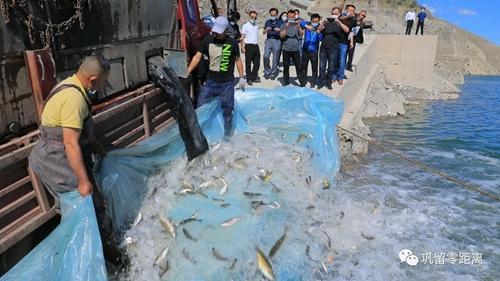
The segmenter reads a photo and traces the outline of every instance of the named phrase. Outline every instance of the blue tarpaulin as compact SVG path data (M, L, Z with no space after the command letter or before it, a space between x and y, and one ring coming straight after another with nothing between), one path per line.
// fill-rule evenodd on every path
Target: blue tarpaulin
M236 96L234 120L235 134L249 133L269 136L287 144L304 146L312 151L312 163L317 170L333 181L339 169L339 153L335 126L341 119L343 108L343 103L308 89L289 86L272 89L261 89L251 88L244 92L238 91ZM5 275L0 280L107 280L100 238L91 199L80 197L76 191L62 196L63 211L61 224L28 255ZM137 214L144 200L148 179L172 161L185 156L185 150L177 126L173 126L134 146L109 152L102 162L100 170L97 175L113 221L116 233L123 233ZM223 126L222 111L216 100L197 109L198 120L209 143L213 144L223 138ZM297 139L303 136L313 136L298 144Z

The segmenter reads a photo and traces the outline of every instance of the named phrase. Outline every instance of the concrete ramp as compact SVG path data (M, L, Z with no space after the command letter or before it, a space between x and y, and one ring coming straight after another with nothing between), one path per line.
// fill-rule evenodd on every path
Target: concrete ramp
M419 36L387 35L378 35L372 51L376 53L376 63L384 70L386 77L391 83L414 87L431 91L433 87L433 76L437 45L437 36Z

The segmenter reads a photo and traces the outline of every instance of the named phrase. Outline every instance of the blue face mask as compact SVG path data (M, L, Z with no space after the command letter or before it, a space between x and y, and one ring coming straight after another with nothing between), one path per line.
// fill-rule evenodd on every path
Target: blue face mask
M256 20L254 19L250 19L249 22L254 25L256 22Z
M276 16L272 16L269 18L273 21L274 21L278 18Z
M311 25L314 27L318 27L319 25L319 23L312 23Z
M97 90L91 90L90 88L88 89L87 90L87 94L89 98L90 101L92 102L96 100L97 98Z
M295 23L295 19L288 19L288 23Z

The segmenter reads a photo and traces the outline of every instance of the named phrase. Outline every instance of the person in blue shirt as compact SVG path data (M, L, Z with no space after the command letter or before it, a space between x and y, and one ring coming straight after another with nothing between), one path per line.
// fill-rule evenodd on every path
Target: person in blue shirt
M302 21L301 24L302 28L305 30L304 41L302 47L302 57L303 71L307 73L309 61L311 62L312 74L312 79L310 82L310 87L314 88L318 82L318 58L319 44L322 38L322 34L319 29L320 21L320 15L316 13L311 15L311 21Z
M264 79L276 79L279 73L278 66L281 50L281 40L280 36L281 26L283 25L283 21L277 17L279 11L275 8L271 8L269 11L270 17L265 23L264 27L263 34L267 36L265 42L264 54L263 58L264 66ZM273 57L271 66L270 59L271 53Z
M424 23L427 15L425 11L425 8L422 8L421 12L417 15L418 20L417 27L415 35L417 35L420 28L421 34L422 35L423 35L424 29Z

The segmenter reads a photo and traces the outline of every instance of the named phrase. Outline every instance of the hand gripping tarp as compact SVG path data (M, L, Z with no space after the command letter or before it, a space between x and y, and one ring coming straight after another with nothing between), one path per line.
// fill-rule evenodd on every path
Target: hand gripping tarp
M323 174L333 180L339 169L339 153L335 126L341 119L343 108L342 102L330 98L308 89L288 86L274 89L249 89L245 92L237 91L236 98L234 120L235 134L252 133L267 135L289 144L303 145L313 151L313 165ZM65 197L68 204L75 207L74 211L63 210L63 220L56 230L0 280L106 280L106 274L100 239L91 200L79 198L75 192ZM145 194L148 178L169 162L185 155L185 149L177 126L172 126L135 146L110 152L103 160L98 177L117 233L122 233L137 214ZM199 123L210 144L221 139L224 135L222 111L216 100L197 109ZM305 142L297 143L300 136L309 134L314 137Z

